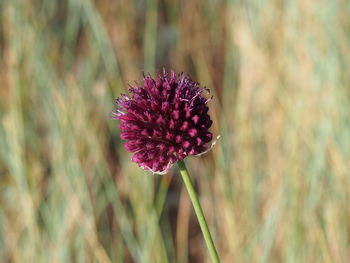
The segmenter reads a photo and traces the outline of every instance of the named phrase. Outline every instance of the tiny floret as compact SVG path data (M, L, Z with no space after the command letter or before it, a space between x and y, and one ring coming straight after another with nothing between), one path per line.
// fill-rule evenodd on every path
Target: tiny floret
M137 163L143 169L148 170L154 173L162 174L166 173L169 169L177 160L181 160L190 155L198 155L203 153L211 147L208 145L212 140L212 134L209 130L212 124L208 111L207 103L210 99L204 97L203 92L210 90L199 87L199 83L192 81L188 76L181 74L176 76L174 72L167 73L165 72L154 79L150 76L144 76L142 85L137 84L129 89L131 96L123 95L116 100L117 108L113 113L112 118L120 120L121 138L127 142L124 145L126 150L133 153L132 161Z

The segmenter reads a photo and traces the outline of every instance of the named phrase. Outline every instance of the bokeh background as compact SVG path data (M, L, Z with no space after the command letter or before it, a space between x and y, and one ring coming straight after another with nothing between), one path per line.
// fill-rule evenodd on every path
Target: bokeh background
M173 263L210 262L192 207L176 168L164 176L151 175L130 162L130 154L123 149L117 122L108 118L114 107L114 99L127 90L127 85L142 80L142 72L158 73L164 68L187 73L212 91L211 114L214 123L212 132L222 137L212 151L201 158L188 158L187 162L198 192L221 258L222 262L331 262L350 263L350 2L345 0L248 0L180 0L0 0L0 263L97 262Z

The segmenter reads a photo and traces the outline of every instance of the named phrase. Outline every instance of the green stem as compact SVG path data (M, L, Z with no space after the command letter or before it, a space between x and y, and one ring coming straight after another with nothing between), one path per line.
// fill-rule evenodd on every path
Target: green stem
M216 263L220 263L220 261L212 238L202 209L197 195L186 167L186 166L183 160L177 162L184 182L188 192L191 200L198 220L208 249L213 262Z

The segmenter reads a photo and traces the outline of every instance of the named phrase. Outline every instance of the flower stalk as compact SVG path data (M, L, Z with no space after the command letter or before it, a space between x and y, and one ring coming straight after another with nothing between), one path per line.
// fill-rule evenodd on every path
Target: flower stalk
M191 200L198 220L199 224L205 240L208 250L212 260L212 262L216 263L220 263L220 261L212 238L209 229L202 209L197 195L185 164L183 160L179 160L177 163L185 185L189 194Z

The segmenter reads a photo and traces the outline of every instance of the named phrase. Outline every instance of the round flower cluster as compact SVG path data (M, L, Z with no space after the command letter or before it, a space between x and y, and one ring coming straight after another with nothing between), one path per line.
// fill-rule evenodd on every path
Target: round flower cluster
M137 84L129 89L131 96L123 95L116 100L117 108L112 117L120 121L121 139L126 140L125 149L133 154L132 161L136 162L143 169L148 170L154 173L166 173L169 169L177 160L181 160L190 155L197 155L205 152L208 148L208 144L212 139L212 133L208 131L212 124L208 111L207 103L210 99L203 97L202 92L210 90L199 87L199 83L193 81L187 76L183 74L176 76L172 70L170 74L164 72L155 79L150 76L145 76L142 85Z

